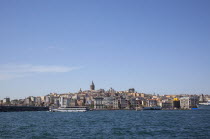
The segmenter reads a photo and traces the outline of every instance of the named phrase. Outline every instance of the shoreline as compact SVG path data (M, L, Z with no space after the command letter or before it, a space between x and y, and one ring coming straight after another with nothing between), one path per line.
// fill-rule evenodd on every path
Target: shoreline
M0 112L14 112L29 111L49 111L49 107L44 107L30 106L0 106Z
M48 111L51 109L48 107L32 106L0 106L0 112L14 112L29 111ZM122 110L129 111L149 111L147 110L152 111L157 111L159 110L147 109L149 110L139 109L135 110L137 109L89 109L89 111L118 111ZM168 110L172 111L170 110L174 111L179 110L183 111L184 110L184 111L189 110L198 110L200 109L158 109L161 110L168 111Z

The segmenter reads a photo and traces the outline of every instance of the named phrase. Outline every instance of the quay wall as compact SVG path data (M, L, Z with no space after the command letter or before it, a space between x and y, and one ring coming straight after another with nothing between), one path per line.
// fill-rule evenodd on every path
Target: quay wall
M26 111L49 111L49 107L42 107L28 106L0 106L0 112L11 112Z

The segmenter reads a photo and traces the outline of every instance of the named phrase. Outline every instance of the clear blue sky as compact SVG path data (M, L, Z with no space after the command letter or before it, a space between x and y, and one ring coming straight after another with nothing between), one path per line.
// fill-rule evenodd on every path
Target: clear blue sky
M116 90L126 90L131 87L135 88L138 92L162 94L179 94L183 93L196 94L210 94L210 0L106 0L29 0L0 0L0 99L8 96L12 98L23 98L29 96L34 96L45 95L51 92L63 93L68 92L77 92L80 88L87 90L93 79L97 89L103 88L108 90L111 86Z

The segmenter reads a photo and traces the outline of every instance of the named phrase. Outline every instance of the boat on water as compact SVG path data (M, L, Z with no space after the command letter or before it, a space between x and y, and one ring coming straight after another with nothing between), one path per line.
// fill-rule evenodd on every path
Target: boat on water
M209 101L205 103L201 103L197 104L198 109L210 110L210 100L207 100Z
M144 107L143 110L161 110L161 107L157 106L152 106L154 107Z
M85 112L89 110L88 107L60 107L58 108L52 108L48 111L53 112Z

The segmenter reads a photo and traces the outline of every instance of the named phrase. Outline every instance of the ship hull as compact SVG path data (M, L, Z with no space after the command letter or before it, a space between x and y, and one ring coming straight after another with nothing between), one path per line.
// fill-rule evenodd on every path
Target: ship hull
M53 109L52 112L86 112L88 110L65 110Z
M161 107L144 107L143 110L161 110Z
M88 111L88 108L86 107L69 107L63 108L62 107L55 109L56 108L52 108L51 107L50 112L84 112Z

